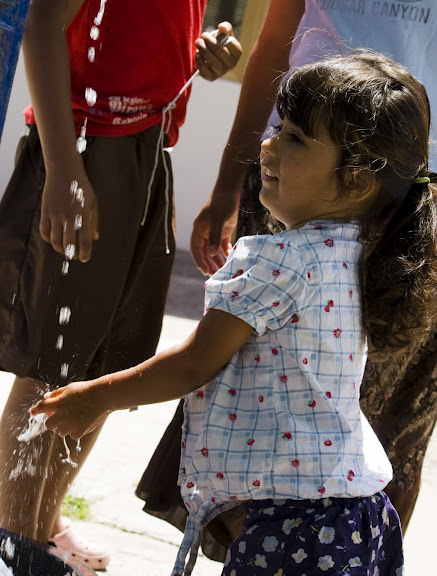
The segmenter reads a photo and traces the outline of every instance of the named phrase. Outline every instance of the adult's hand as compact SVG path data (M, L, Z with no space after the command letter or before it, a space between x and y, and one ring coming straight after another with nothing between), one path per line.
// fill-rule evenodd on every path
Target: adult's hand
M195 57L197 66L201 76L208 81L213 81L225 74L237 64L242 52L242 48L239 42L233 35L233 30L232 25L228 22L223 22L218 25L219 32L226 35L227 39L225 43L221 43L220 40L208 32L203 33L195 42L197 52Z
M222 193L216 189L203 207L194 221L191 239L191 252L197 266L204 275L212 275L223 266L232 247L231 239L237 223L238 209L238 198Z
M40 227L41 236L47 242L51 243L56 252L65 254L67 246L74 246L74 252L73 257L78 259L82 262L87 262L91 256L93 240L98 240L98 210L96 196L80 161L79 168L72 170L62 170L53 169L47 171L42 200Z

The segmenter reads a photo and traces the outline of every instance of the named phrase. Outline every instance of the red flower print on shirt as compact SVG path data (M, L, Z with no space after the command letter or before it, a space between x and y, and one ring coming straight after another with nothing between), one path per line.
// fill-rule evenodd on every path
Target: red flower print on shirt
M354 476L355 475L353 470L349 470L349 472L347 476L348 481L352 481Z
M343 267L346 269L348 269L348 266L346 262L343 262Z
M311 277L311 273L309 271L307 274L308 279L312 278Z
M287 384L288 380L288 377L284 374L280 376L280 379L281 383L286 384Z
M235 389L230 389L228 390L228 394L232 395L230 396L235 396L236 394L236 393Z
M305 356L302 360L302 362L305 366L306 365L308 364L308 360Z
M232 413L228 415L228 417L231 422L235 422L236 421L238 417L236 413Z
M276 348L272 348L272 354L276 356L278 354L278 350Z
M260 356L261 355L257 354L254 359L256 362L260 362Z
M298 314L294 313L291 317L291 324L293 324L299 322L299 318Z
M284 248L284 243L276 243L276 246L280 248L282 251Z
M233 247L233 250L236 250L237 246L237 243L235 243Z
M355 391L356 389L356 385L354 381L352 385L352 386Z
M189 481L186 485L186 486L189 490L190 489L194 487L194 483L190 481L190 483Z
M243 269L239 269L232 277L233 279L239 277L237 276L241 276L243 273L244 272Z
M204 392L202 391L200 391L196 393L196 398L201 399L205 398L204 397Z
M327 439L324 441L324 445L327 446L327 447L332 446L332 441L329 439Z
M251 438L247 440L247 444L248 446L252 446L253 445L255 441L254 438Z
M287 432L282 435L282 439L286 440L290 440L292 438L292 434L289 432Z
M321 230L323 229L323 225L319 223L317 224L313 227L317 230Z
M237 291L233 291L231 295L231 299L237 298L236 297L240 294Z
M207 457L209 453L209 450L205 447L204 446L201 450L201 452L202 456Z
M253 486L255 487L259 487L260 485L260 480L254 480L252 483Z
M219 472L216 474L216 478L221 479L225 478L224 477L223 473Z
M317 489L317 490L320 494L324 494L326 490L324 486L319 486Z
M185 448L185 443L183 440L181 443L181 447L184 448Z
M308 406L311 408L314 408L316 405L316 401L314 400L310 401L312 402L308 402Z
M181 472L183 472L181 473L185 475L186 473L186 468L184 468L186 467L182 468Z
M325 240L324 243L327 247L332 247L334 246L334 242L333 240L328 238L328 239Z
M272 275L275 279L276 278L280 276L280 271L279 269L276 269L272 270Z
M349 297L352 298L353 296L353 290L351 290L353 289L349 290Z
M351 354L349 354L349 357L350 361L353 361L353 355Z
M300 461L297 459L295 459L291 461L291 463L292 467L297 468L300 466Z
M258 398L258 399L261 404L264 400L264 396L260 395Z
M326 310L324 311L329 313L331 308L335 305L334 304L333 300L329 300L327 303L327 304L324 309L324 310Z
M272 303L273 307L275 307L279 306L280 302L278 301L276 301Z
M238 498L237 496L233 495L228 499L233 500L237 500Z
M332 396L330 391L328 391L325 393L328 398L332 398L330 397Z
M335 338L339 338L342 332L342 330L338 328L334 330L333 329L333 334Z

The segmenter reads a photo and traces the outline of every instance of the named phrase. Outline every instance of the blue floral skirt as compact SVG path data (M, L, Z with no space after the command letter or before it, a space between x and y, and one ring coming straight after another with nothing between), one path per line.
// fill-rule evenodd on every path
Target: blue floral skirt
M318 500L288 500L279 502L271 500L250 501L245 504L248 514L244 522L244 533L232 543L229 548L222 576L312 576L349 574L355 576L403 576L402 534L398 515L386 494L382 492L370 497L356 498L325 498Z

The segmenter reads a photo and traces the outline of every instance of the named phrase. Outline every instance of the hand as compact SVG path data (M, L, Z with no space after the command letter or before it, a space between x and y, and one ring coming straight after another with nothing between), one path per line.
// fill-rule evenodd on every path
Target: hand
M219 32L227 35L228 39L225 45L221 45L211 33L205 32L196 40L195 44L198 50L195 57L197 66L201 76L208 81L213 81L225 74L237 64L242 52L242 48L239 42L233 35L232 25L227 22L223 22L218 25Z
M74 257L85 263L90 259L93 240L98 240L98 214L97 199L80 160L73 169L57 169L47 170L45 183L43 191L41 212L40 231L42 238L47 242L51 243L56 252L64 255L67 245L72 245L76 248ZM83 201L80 194L71 189L73 180L78 183L77 190L81 189L83 194Z
M237 223L238 199L234 198L228 194L224 195L214 191L210 198L201 210L194 221L191 239L191 252L197 266L204 275L209 275L214 274L217 270L223 266L232 247L231 239Z
M102 409L94 394L91 382L75 382L67 386L45 394L43 400L31 407L30 414L34 416L45 412L48 416L45 424L47 429L51 430L61 436L70 435L72 439L78 439L95 429L108 415L109 411Z

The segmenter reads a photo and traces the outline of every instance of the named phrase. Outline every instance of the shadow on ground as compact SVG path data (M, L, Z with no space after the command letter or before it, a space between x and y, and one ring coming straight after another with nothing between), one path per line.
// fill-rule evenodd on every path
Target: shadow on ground
M196 320L200 320L203 314L204 292L204 283L206 279L200 272L195 265L190 253L182 250L177 250L170 285L166 306L165 314Z

